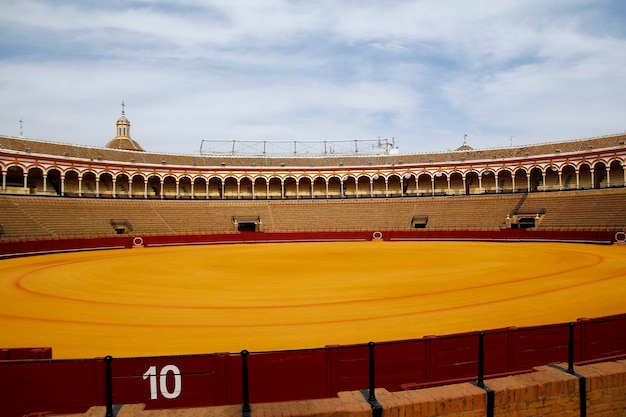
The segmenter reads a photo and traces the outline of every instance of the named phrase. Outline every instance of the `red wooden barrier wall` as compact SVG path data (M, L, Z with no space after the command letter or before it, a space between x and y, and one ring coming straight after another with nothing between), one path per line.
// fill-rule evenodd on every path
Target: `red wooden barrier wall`
M242 404L242 354L218 354L129 358L114 358L111 362L113 403L145 403L151 409L236 404ZM364 389L369 387L369 348L365 344L302 350L250 353L248 359L250 403L333 397L337 392ZM12 417L35 412L81 412L93 405L104 405L106 400L105 387L106 374L105 361L101 358L81 360L0 360L0 391L3 416ZM458 381L476 380L478 372L478 332L375 344L376 386L392 391ZM485 376L518 373L546 363L567 362L570 323L522 328L497 329L484 332L485 352ZM574 325L575 362L579 363L626 357L626 314L616 316L579 320Z
M71 361L59 360L39 360L37 361L8 361L0 362L0 390L2 415L7 417L20 416L36 412L83 412L93 405L104 404L105 400L105 388L104 360L75 360Z
M153 408L189 407L210 404L216 405L240 402L239 396L241 383L229 367L229 354L215 354L211 355L173 356L113 359L112 368L113 403L117 404L130 403L147 403ZM229 381L232 377L238 388L233 392L229 392Z
M44 348L0 348L0 360L12 360L35 359L52 359L52 349L48 347Z
M80 238L43 240L12 242L0 242L0 258L60 252L120 248L130 248L137 245L142 246L235 243L293 242L302 241L337 241L381 239L386 240L473 240L496 241L549 241L603 243L607 244L615 242L615 231L529 231L521 229L504 229L497 231L479 231L457 230L452 231L432 230L393 231L323 232L286 232L280 233L250 232L226 234L146 236L120 236L100 238Z

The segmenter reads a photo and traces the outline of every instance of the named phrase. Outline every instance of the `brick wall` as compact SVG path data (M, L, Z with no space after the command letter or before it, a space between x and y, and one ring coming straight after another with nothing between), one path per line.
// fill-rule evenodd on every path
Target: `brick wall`
M576 372L587 378L587 415L608 417L617 416L626 416L626 360L624 361L608 362L577 368Z
M456 384L416 390L392 392L382 389L375 390L376 398L382 409L382 415L386 417L437 416L472 417L487 416L489 407L493 406L491 415L511 417L544 416L581 416L581 403L579 393L581 377L585 378L586 416L621 417L626 415L626 360L576 366L574 374L566 373L567 364L537 367L533 372L518 375L485 380L485 386L493 391L493 405L489 400L485 390L471 383ZM345 417L372 417L372 409L367 400L367 391L340 392L336 398L276 403L252 404L251 417L295 416L324 417L338 416ZM213 416L242 417L241 406L232 406L163 410L145 410L143 404L123 405L115 417L209 417ZM72 416L77 417L105 416L105 407L94 407L84 414Z

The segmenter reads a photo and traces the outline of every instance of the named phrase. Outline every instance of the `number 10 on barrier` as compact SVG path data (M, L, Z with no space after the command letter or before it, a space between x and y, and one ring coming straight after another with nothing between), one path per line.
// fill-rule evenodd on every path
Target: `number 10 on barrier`
M144 380L149 379L150 383L150 388L151 400L157 400L159 391L163 397L167 399L172 399L176 398L181 394L182 386L182 380L179 368L175 365L166 365L161 370L158 381L157 378L157 366L150 366L146 372L142 375ZM167 382L169 373L173 373L173 379L174 383L171 392L168 388Z

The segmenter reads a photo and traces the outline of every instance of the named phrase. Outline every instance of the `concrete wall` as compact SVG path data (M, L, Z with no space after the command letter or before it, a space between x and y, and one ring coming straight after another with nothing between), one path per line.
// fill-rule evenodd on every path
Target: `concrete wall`
M434 416L474 417L491 415L513 417L538 416L589 416L616 417L626 415L626 360L621 360L574 367L575 374L566 373L567 364L536 367L533 372L512 376L485 380L485 386L493 391L493 401L489 399L486 391L471 383L456 384L416 390L393 392L378 388L375 393L383 416L401 417ZM368 400L368 391L340 392L337 398L275 403L252 404L250 416L317 416L321 417L342 416L358 417L373 416L373 410ZM197 417L222 416L242 417L241 406L208 407L171 410L144 410L143 404L123 405L117 412L117 417ZM73 416L105 416L105 407L93 407L87 413ZM581 377L585 388L582 405L580 393Z

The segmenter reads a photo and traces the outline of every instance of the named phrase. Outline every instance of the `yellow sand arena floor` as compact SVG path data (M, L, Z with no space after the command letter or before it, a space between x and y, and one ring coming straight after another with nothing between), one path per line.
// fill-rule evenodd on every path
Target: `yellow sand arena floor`
M538 325L626 312L626 245L611 246L545 243L383 242L345 242L337 243L291 243L148 248L61 254L0 260L0 347L52 346L54 358L151 355L276 350L412 338L510 326Z

